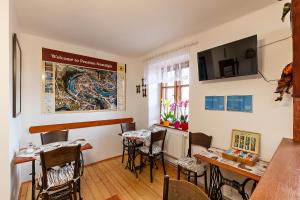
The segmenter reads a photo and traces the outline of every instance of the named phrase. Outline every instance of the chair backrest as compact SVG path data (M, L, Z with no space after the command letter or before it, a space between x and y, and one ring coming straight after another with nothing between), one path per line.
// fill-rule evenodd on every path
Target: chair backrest
M121 127L122 133L129 131L135 131L136 130L136 126L135 122L131 122L133 123L121 123Z
M165 130L161 130L153 132L151 132L151 138L150 142L149 153L152 154L152 148L154 143L157 142L162 141L161 145L161 149L163 152L164 148L164 144L167 131L166 128Z
M43 176L42 177L42 182L43 188L47 188L48 186L48 182L47 171L52 168L58 166L58 167L63 166L67 164L74 164L74 174L73 178L75 178L79 177L80 157L80 152L81 146L80 144L76 146L67 146L63 147L50 151L47 152L41 151L40 154L42 169Z
M207 149L211 147L212 137L200 132L194 132L196 133L189 132L189 143L188 152L188 156L191 157L191 147L192 145L196 145L201 146L207 148Z
M70 131L66 130L59 130L57 131L52 131L44 133L41 133L41 139L42 145L43 145L56 142L64 141L68 141L68 132Z
M209 198L204 191L203 192L200 188L193 184L189 182L181 180L169 180L169 176L167 174L164 178L163 196L163 200L187 200L185 199L194 200L209 200Z

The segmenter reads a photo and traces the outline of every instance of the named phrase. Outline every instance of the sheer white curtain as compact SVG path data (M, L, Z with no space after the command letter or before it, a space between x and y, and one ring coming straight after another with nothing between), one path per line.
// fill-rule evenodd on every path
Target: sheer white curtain
M160 100L161 102L160 95L160 83L174 83L174 81L180 81L185 84L189 84L189 69L188 71L189 63L189 47L163 56L157 57L147 61L144 72L145 72L144 77L148 86L148 125L151 126L152 124L159 123L160 115Z
M148 84L148 85L162 83L174 83L175 81L188 82L189 78L189 73L185 73L184 68L188 68L189 66L189 49L185 49L178 51L159 57L149 60L146 65L145 72L145 77Z

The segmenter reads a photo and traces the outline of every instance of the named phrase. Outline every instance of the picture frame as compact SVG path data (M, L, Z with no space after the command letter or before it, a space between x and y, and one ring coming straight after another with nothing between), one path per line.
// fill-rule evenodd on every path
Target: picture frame
M18 117L21 113L21 84L22 78L21 80L22 68L22 52L20 44L16 33L14 33L13 36L13 50L12 54L13 72L13 97L13 118L14 118Z
M260 150L260 140L261 136L260 133L258 133L246 131L235 129L233 129L232 132L231 147L234 149L242 150L243 151L252 153L259 154Z

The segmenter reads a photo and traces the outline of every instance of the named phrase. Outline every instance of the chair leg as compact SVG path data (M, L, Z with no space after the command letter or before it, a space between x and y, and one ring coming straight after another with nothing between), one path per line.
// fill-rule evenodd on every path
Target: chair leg
M125 150L125 146L123 144L123 148L122 159L122 164L124 162L124 158Z
M164 175L166 175L166 172L164 159L164 155L165 154L161 153L162 165L163 165Z
M207 179L207 171L205 171L204 174L204 180L205 188L205 192L208 193Z
M181 168L178 164L177 169L177 180L181 180L180 179Z
M76 200L77 200L77 190L78 184L74 183L73 188L73 199Z
M143 155L144 154L140 153L140 173L141 173L144 165L143 160Z
M79 178L78 182L78 186L79 196L79 200L82 200L81 191L81 180Z
M191 174L190 176L190 171L188 171L188 182L190 182L190 178Z
M152 173L153 169L152 171L153 167L153 158L151 157L149 158L150 162L150 181L152 184L153 180L153 175Z
M197 172L194 172L194 182L196 186L197 184Z
M157 163L154 161L155 168L158 169Z

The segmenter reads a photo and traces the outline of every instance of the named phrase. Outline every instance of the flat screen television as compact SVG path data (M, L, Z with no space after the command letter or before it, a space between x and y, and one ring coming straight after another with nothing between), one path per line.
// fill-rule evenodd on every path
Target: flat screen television
M217 47L200 52L197 55L198 61L198 65L199 81L218 79L233 77L243 76L257 74L258 72L257 49L257 35L249 37Z

